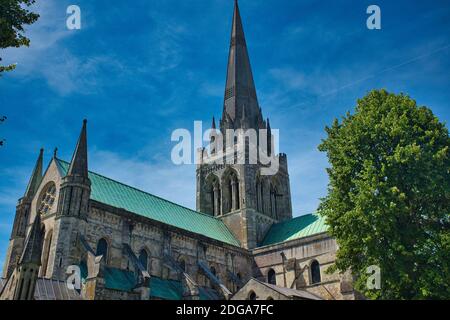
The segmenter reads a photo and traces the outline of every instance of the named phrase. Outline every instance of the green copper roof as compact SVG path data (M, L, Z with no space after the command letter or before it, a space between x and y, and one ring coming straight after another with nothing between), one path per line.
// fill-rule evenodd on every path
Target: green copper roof
M105 287L109 289L128 292L132 291L136 287L137 281L136 275L134 272L127 270L123 270L116 268L105 266L103 270L104 272L103 276L105 280ZM183 289L182 284L180 281L165 279L160 279L162 278L152 276L150 282L150 298L168 300L183 300ZM213 290L200 287L199 290L199 296L200 300L211 300L210 295L213 294ZM87 276L87 267L84 265L79 265L84 282Z
M122 208L130 212L176 227L214 239L235 246L240 246L239 242L221 220L213 217L181 206L153 195L89 171L89 177L91 181L91 199L117 208ZM57 163L62 175L66 175L70 163L57 159Z
M105 287L109 289L124 291L130 291L134 289L136 285L137 281L136 276L133 272L119 269L110 267L105 267L104 270Z
M265 246L284 242L297 239L304 237L311 236L320 233L326 232L328 228L325 222L325 218L316 214L309 214L307 215L301 216L287 221L272 225L264 239L261 246Z
M152 276L150 282L150 297L153 298L168 300L183 300L183 289L182 284L180 281L164 279ZM199 291L199 296L200 300L211 300L211 298L204 292L208 290L200 286Z
M183 291L181 282L172 280L166 280L156 277L152 277L150 283L150 297L155 298L167 300L180 300L183 298L182 293Z

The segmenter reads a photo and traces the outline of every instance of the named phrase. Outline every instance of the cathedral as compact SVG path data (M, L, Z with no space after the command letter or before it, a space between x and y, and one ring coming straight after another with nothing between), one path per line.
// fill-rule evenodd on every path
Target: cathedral
M328 234L324 218L314 213L293 218L287 158L286 154L275 154L269 119L264 118L258 102L246 41L238 5L235 0L222 116L217 126L214 118L211 128L225 135L225 130L252 129L267 132L264 139L258 138L257 144L267 145L267 151L280 165L275 175L262 175L265 164L258 159L253 163L214 163L208 160L208 150L199 150L199 162L196 169L196 210L187 208L91 171L88 165L88 147L87 120L83 122L80 135L70 162L59 158L56 152L45 168L41 150L23 197L18 200L14 221L0 285L0 299L5 300L303 300L339 300L356 298L351 275L325 272L334 261L337 248L336 241ZM212 134L211 141L215 142L216 135ZM211 148L209 154L219 151Z

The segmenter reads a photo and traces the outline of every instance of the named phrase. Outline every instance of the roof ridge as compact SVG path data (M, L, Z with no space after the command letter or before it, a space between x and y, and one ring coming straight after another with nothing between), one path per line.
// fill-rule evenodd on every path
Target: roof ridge
M218 221L223 221L219 219L208 214L198 211L192 209L161 197L153 194L149 192L139 189L136 187L131 186L127 184L98 173L90 170L88 170L88 172L111 181L122 185L129 188L145 194L159 199L166 202L191 211L192 212L211 218ZM58 161L60 161L66 164L70 164L70 163L64 160L58 158L54 158Z
M291 221L296 220L302 218L304 218L308 216L317 216L321 217L320 216L317 212L315 213L310 213L302 215L283 221L274 224L271 226L280 225L291 222Z

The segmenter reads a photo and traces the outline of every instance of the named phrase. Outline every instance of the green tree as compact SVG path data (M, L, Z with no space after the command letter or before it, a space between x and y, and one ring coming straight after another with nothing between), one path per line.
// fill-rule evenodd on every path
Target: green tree
M321 202L319 210L326 217L331 233L339 244L336 261L329 271L351 270L355 276L355 288L370 299L450 299L450 141L448 128L435 117L430 109L418 106L409 96L391 94L384 90L371 92L358 102L354 114L347 113L340 122L336 119L331 127L326 128L327 138L322 141L319 150L327 153L331 168L327 169L330 180L328 194ZM367 280L370 275L365 273L371 264L381 268L381 290L368 289Z
M28 9L31 5L35 3L35 0L0 0L0 49L3 49L13 47L29 46L30 41L24 34L24 26L34 23L39 17L39 15L31 12ZM0 76L6 71L14 70L15 64L4 66L0 65ZM0 56L0 62L3 60Z

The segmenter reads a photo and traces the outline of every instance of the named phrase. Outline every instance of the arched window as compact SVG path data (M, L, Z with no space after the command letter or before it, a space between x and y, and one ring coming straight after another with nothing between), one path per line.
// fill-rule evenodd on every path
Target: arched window
M222 197L223 201L223 206L222 213L225 214L230 212L235 211L240 209L240 193L239 191L240 187L239 180L238 176L236 172L232 170L226 172L223 177L222 183L223 187L223 193Z
M52 239L53 230L50 230L45 238L43 245L42 254L42 263L40 271L40 276L44 278L46 277L47 273L49 258L51 249Z
M144 268L144 269L148 271L148 254L146 250L144 249L143 248L140 252L139 257L139 261L142 265Z
M39 198L38 203L38 212L43 215L51 212L53 207L54 207L56 195L56 186L54 182L49 182L43 189Z
M251 291L248 296L248 300L256 300L257 296L256 298L256 293L253 291Z
M233 271L233 258L231 254L229 253L227 253L226 256L226 266L228 271Z
M276 285L276 274L274 270L272 269L271 268L268 272L267 277L267 282L270 284Z
M97 244L96 256L103 256L103 257L102 261L106 263L107 263L108 257L108 242L103 238L99 240Z
M276 186L275 186L272 184L271 183L270 190L270 212L272 217L276 219L278 218L277 205L277 200L278 194Z
M214 215L215 216L219 216L221 213L220 205L221 201L221 190L219 180L216 175L212 174L206 179L206 192L210 196L206 197L207 202L206 204L205 211Z
M266 300L275 300L270 296L268 297L267 298Z
M317 260L313 260L310 266L311 272L311 284L313 284L320 283L321 281L320 266Z
M186 264L184 259L180 259L179 264L179 265L183 272L186 272Z
M214 266L211 266L210 269L211 273L215 276L216 276L216 270Z

